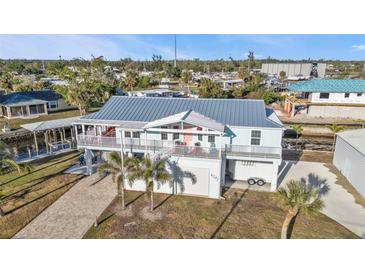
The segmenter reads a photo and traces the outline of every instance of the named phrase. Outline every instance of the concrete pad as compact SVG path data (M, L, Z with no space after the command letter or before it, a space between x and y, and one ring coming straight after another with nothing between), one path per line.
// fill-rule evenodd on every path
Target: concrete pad
M286 161L281 168L281 173L279 176L278 184L285 185L290 179L297 180L305 179L308 182L315 184L325 182L329 185L329 189L328 193L323 195L323 200L325 204L325 208L322 211L324 214L346 227L360 237L365 239L365 209L360 205L356 203L354 197L341 186L335 183L336 181L336 175L331 172L323 163L313 162L294 162Z

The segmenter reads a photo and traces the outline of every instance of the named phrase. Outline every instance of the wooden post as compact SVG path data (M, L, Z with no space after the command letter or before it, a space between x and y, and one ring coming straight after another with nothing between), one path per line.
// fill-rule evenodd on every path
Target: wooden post
M49 153L48 140L47 131L45 131L44 134L44 140L45 140L47 155Z
M38 155L38 145L37 141L36 132L35 131L33 132L34 138L36 153L37 157Z

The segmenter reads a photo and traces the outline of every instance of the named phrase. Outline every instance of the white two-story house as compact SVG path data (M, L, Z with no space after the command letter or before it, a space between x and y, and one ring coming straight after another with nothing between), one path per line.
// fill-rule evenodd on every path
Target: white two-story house
M277 187L278 168L281 163L281 146L283 127L281 123L274 113L266 109L263 100L209 99L168 98L148 98L112 96L99 112L88 115L74 122L78 148L87 150L110 151L117 151L125 154L142 156L146 154L168 157L168 165L173 175L174 183L159 185L155 191L164 193L196 195L219 199L228 177L232 180L246 180L253 177L264 179L270 186L271 191L275 191ZM144 182L136 182L131 188L127 183L127 188L135 190L145 190Z

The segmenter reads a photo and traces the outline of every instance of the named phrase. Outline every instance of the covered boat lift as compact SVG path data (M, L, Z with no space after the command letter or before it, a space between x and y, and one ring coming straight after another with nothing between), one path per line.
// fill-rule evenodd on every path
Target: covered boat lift
M70 150L76 147L76 135L72 123L81 117L70 117L72 118L59 119L26 124L21 125L22 128L33 133L35 152L29 151L27 156L18 155L17 160L19 162L28 161L36 159L57 153L61 152L65 152ZM38 138L40 134L44 135L45 150L40 150L39 145Z

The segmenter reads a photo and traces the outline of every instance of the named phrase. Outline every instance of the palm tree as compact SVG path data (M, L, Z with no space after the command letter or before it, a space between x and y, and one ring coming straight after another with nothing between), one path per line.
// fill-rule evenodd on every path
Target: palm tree
M138 84L139 77L137 72L133 70L128 70L126 74L125 81L124 79L124 84L127 89L133 91L133 90Z
M124 166L125 168L125 163L119 153L115 151L114 151L109 154L108 160L110 160L108 162L104 162L99 165L98 170L99 174L102 174L109 173L112 175L112 179L115 183L117 185L117 189L118 197L120 198L121 202L121 207L123 211L125 208L125 171Z
M283 239L288 239L288 228L291 223L296 216L301 212L308 215L313 215L318 214L320 210L325 206L320 196L321 192L319 187L315 187L307 185L302 181L298 181L292 180L287 183L286 187L280 187L275 194L275 199L283 209L287 210L287 214L284 221L282 226L281 237Z
M21 171L21 165L17 164L15 160L11 150L4 142L0 142L0 171L9 170L11 171L16 170L20 173Z
M144 180L146 187L146 192L150 194L150 211L154 211L154 187L156 183L162 184L171 181L171 176L168 172L165 165L166 159L160 159L152 160L147 154L143 159L139 159L135 157L128 158L128 161L126 161L126 167L128 171L128 180L132 182L138 179Z
M341 131L345 129L347 127L343 126L340 126L334 123L335 124L332 124L329 128L333 134L333 138L332 151L334 150L336 138L336 134Z
M303 132L303 128L302 125L298 124L299 125L294 125L290 127L296 132L296 150L298 147L298 141L299 135Z

